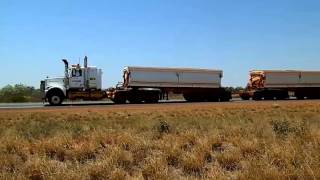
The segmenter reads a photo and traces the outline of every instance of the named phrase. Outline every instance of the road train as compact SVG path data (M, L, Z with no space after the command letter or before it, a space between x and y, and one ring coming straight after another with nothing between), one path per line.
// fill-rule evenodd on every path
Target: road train
M83 67L79 64L70 66L67 60L63 59L65 67L65 73L63 77L53 78L47 78L41 82L41 89L44 95L44 100L49 102L50 105L61 105L65 99L74 100L80 99L85 100L101 100L107 98L118 104L131 103L156 103L160 100L164 99L168 99L168 93L182 94L186 101L193 102L200 102L204 101L213 102L231 101L232 97L231 92L222 87L221 82L223 75L223 70L184 68L169 68L147 67L135 67L129 66L124 68L123 73L123 81L119 83L114 87L106 89L102 89L102 70L96 67L88 66L88 60L85 56ZM243 100L247 100L251 99L256 100L287 99L291 96L295 96L297 99L312 98L320 98L320 72L316 71L292 71L256 70L250 72L249 82L245 90L239 94Z

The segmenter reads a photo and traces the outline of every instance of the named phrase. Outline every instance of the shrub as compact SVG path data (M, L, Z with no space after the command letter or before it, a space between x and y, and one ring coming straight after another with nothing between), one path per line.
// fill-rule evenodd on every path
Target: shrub
M0 89L0 102L4 102L8 103L13 102L38 102L42 100L42 92L38 89L33 88L35 87L30 87L25 85L19 84L13 85L15 86L8 85Z

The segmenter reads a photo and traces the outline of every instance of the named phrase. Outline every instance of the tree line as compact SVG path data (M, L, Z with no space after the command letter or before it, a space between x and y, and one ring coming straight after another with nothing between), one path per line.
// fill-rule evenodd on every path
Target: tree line
M0 102L2 103L21 102L38 102L42 101L42 93L39 89L21 84L17 84L15 85L8 85L0 89Z
M237 94L245 90L245 88L241 87L225 87L226 89L227 90L231 92L233 94Z

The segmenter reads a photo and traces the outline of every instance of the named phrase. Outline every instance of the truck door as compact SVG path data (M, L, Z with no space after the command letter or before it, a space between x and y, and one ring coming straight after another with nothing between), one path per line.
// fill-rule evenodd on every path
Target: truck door
M69 84L70 88L78 89L80 88L84 88L84 74L83 69L73 68L71 72L69 80Z

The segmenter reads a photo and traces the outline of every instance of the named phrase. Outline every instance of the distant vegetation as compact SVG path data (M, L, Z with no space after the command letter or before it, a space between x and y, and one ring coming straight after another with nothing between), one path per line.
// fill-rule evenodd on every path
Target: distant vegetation
M28 86L20 84L17 84L13 86L12 85L8 85L0 89L0 102L2 103L21 102L37 102L41 101L42 97L42 93L41 93L40 89L36 89L33 87Z
M244 90L244 88L242 87L226 87L227 90L231 92L233 93L231 94L237 94Z

